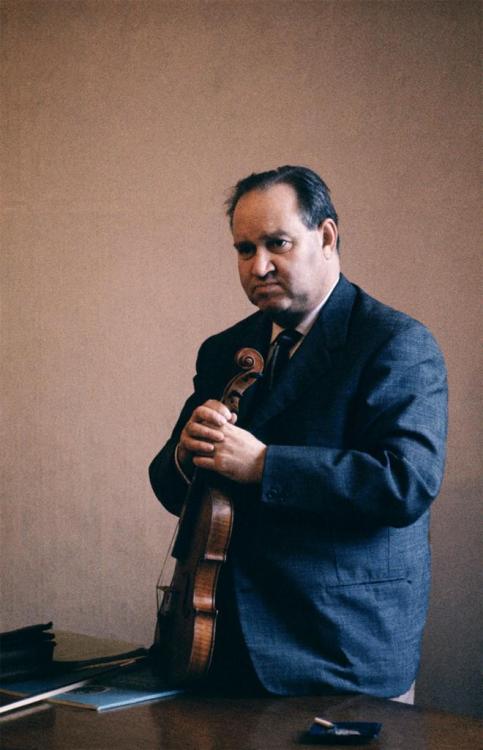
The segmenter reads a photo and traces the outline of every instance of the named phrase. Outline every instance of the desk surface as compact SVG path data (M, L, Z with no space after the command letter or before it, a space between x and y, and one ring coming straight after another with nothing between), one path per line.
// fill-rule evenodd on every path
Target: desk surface
M310 747L303 742L303 734L316 714L335 720L357 720L381 722L383 726L379 739L366 746L375 750L475 750L483 746L480 722L474 719L405 705L386 700L360 696L276 698L224 698L189 695L182 695L164 701L103 713L60 705L42 704L26 713L4 718L0 724L0 747L4 750L127 750L138 748L145 750L283 750ZM62 634L58 656L77 658L112 652L133 645L100 641L78 636L73 641Z

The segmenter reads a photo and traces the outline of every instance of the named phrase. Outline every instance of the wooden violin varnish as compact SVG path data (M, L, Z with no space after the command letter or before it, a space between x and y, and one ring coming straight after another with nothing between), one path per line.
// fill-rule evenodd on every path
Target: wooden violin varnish
M221 484L217 487L215 482L207 484L203 473L196 472L182 511L172 554L176 561L173 577L169 585L161 587L163 595L158 612L153 656L158 670L173 686L186 686L203 678L207 673L211 664L216 634L216 590L221 567L226 560L232 532L234 517L233 501ZM236 355L236 363L242 369L226 386L221 400L233 413L238 413L240 399L244 393L261 375L264 365L263 357L255 349L243 348Z

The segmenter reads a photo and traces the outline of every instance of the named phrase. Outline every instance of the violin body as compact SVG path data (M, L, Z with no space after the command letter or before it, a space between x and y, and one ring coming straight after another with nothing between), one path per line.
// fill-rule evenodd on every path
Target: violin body
M153 655L160 673L175 686L188 685L201 679L207 674L211 664L216 634L216 590L221 567L226 560L232 532L234 517L233 501L220 485L208 484L196 473L181 514L178 532L172 554L177 559L174 574L169 586L163 587L163 596L158 612ZM236 362L243 370L228 383L221 400L232 411L237 413L241 396L260 376L264 365L263 358L256 350L245 348L236 353Z

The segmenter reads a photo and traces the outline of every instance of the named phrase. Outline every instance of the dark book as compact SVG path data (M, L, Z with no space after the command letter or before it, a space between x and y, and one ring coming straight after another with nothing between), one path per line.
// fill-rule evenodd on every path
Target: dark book
M52 626L52 622L36 625L5 632L0 634L0 679L5 680L40 675L52 662L54 649L56 644L54 634L48 631Z

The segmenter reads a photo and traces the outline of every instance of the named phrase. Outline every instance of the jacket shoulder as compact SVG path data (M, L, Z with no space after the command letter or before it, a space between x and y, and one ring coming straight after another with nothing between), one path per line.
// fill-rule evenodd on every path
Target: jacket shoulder
M263 317L261 313L258 311L249 316L221 331L211 335L203 342L200 348L216 346L221 344L226 345L226 342L231 340L238 341L243 338L246 333L259 325Z
M407 333L409 336L432 342L437 346L434 337L425 324L408 314L392 307L378 300L354 284L355 291L355 299L352 314L351 329L358 336L369 336L374 341L378 341L382 344L389 339L399 335Z

